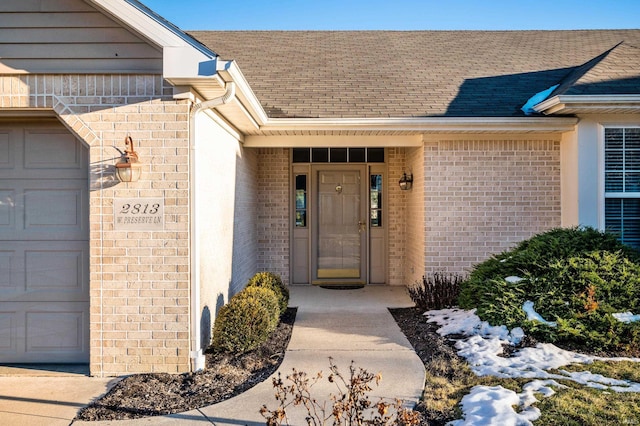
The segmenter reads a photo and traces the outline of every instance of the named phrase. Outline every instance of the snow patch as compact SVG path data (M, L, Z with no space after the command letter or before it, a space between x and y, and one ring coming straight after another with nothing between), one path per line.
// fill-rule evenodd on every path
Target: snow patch
M557 327L557 323L548 321L543 318L540 314L535 311L534 306L534 302L530 301L525 301L522 308L527 315L527 319L533 321L537 321L552 327Z
M510 277L506 277L505 280L506 281L510 283L517 283L523 280L523 278L515 276L508 276Z
M630 312L626 312L622 313L614 313L612 314L614 318L621 322L627 323L636 322L640 321L640 314L636 315L635 315Z
M593 388L618 392L640 392L640 383L610 378L587 371L571 372L560 368L572 364L589 364L596 360L623 361L640 362L640 358L607 358L590 356L561 349L552 344L540 343L535 347L528 347L517 350L508 357L503 356L503 345L517 345L524 336L523 330L518 327L510 331L504 326L492 326L482 320L475 314L475 310L469 311L454 308L427 312L428 321L439 325L437 332L443 336L457 335L455 346L459 355L465 358L474 372L480 376L492 376L504 378L528 378L533 380L523 387L523 392L519 394L501 387L476 386L461 402L464 413L464 419L448 423L453 426L482 425L531 425L540 415L539 410L531 405L536 401L534 394L549 396L554 392L551 386L562 387L555 380L569 380ZM518 412L514 411L513 406L518 407Z
M534 394L540 394L544 397L548 397L556 393L551 387L567 388L553 380L535 380L523 386L523 392L518 394L501 386L490 387L486 386L475 386L468 395L464 396L461 403L464 413L464 419L450 422L449 426L508 425L532 425L540 416L540 410L532 405L539 401ZM519 413L514 410L514 406L519 407Z

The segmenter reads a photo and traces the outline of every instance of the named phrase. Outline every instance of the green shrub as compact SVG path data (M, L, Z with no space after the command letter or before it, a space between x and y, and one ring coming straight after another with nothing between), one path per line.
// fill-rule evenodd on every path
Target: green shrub
M265 287L270 289L275 292L279 303L281 314L284 314L287 308L289 299L289 290L283 283L279 275L269 272L259 272L252 277L248 282L247 287Z
M275 330L279 322L280 312L277 295L271 289L262 287L246 288L236 295L225 305L221 308L216 318L213 329L213 347L219 350L235 353L243 353L255 349L266 340L271 332Z
M611 314L618 312L640 312L640 264L632 262L620 252L595 251L563 260L550 265L536 277L530 277L527 281L531 282L529 288L530 300L536 300L536 310L546 319L557 320L558 328L544 327L534 330L534 335L549 341L558 341L602 351L615 350L637 350L640 346L640 323L625 324L615 319Z
M459 303L464 309L476 308L480 318L494 325L504 324L509 327L522 326L526 332L541 340L603 352L610 351L636 353L640 350L640 323L625 324L615 319L611 313L631 311L640 314L640 265L638 253L620 243L611 235L599 232L591 228L554 229L523 242L512 250L500 254L477 266L463 283ZM527 300L533 301L535 310L546 320L557 322L557 328L527 319L521 305ZM521 281L504 279L510 276L522 277Z
M598 250L616 252L620 251L625 257L635 262L640 262L640 253L618 241L614 235L601 232L591 227L574 227L572 228L557 228L537 235L520 243L514 248L496 255L474 267L469 276L462 284L461 293L457 303L463 308L470 309L477 306L477 296L485 291L486 280L497 279L503 279L510 276L523 276L527 274L536 276L547 268L551 264L563 259Z

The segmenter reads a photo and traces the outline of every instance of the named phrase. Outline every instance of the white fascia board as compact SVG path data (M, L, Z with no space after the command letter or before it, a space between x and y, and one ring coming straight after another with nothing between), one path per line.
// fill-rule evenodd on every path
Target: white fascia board
M584 109L584 110L608 108L613 110L617 108L626 110L635 108L640 109L640 95L558 95L544 101L534 106L536 112L547 114L552 114L560 112L565 109L569 108L574 109Z
M317 147L417 147L422 146L423 140L422 135L418 134L414 135L390 135L386 136L370 135L287 135L262 136L250 135L244 137L244 146L254 148L270 148Z
M217 71L223 78L227 82L234 82L236 85L236 96L258 126L263 126L269 119L260 102L250 86L248 82L235 61L218 61L217 66Z
M184 46L189 45L185 40L163 25L126 1L120 0L85 0L112 15L126 25L132 30L144 36L161 48L168 46Z
M462 118L432 117L422 118L379 118L295 119L270 119L261 127L261 131L277 131L281 132L292 131L399 131L429 133L451 132L453 133L464 132L503 133L503 132L524 133L534 132L550 133L572 131L577 122L577 118L569 117L516 117L512 118L474 117Z

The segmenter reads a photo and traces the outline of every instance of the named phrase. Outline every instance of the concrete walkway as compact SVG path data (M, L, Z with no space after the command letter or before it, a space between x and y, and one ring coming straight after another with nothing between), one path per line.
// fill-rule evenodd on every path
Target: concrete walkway
M325 289L308 286L291 287L290 306L299 307L291 340L280 370L284 378L294 368L312 375L323 370L325 378L329 369L329 357L333 358L340 371L348 378L350 361L354 361L357 368L363 368L372 373L382 373L382 381L370 394L370 399L375 402L381 397L404 400L410 406L417 402L422 392L424 383L424 367L388 311L387 307L402 307L413 306L403 287L373 286L350 290ZM272 409L277 408L271 378L246 392L229 400L203 408L169 416L153 417L135 420L104 422L75 422L73 426L86 425L197 425L214 424L219 426L228 425L264 425L265 421L259 413L260 407L265 404ZM336 393L336 387L324 379L313 388L313 396L320 400L327 400L331 392ZM287 411L292 425L304 425L305 410L293 408ZM4 424L0 411L0 423Z
M68 426L76 415L79 409L85 406L98 396L104 394L113 382L119 380L114 378L95 378L87 376L88 370L87 366L62 366L34 365L35 366L5 367L0 365L0 425L23 426Z

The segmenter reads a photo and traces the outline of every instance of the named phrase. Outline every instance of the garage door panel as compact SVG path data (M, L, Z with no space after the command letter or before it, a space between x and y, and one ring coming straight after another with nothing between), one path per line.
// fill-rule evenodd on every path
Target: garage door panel
M10 132L0 130L0 169L13 169L15 166L15 156L13 150L15 145L11 143Z
M12 250L0 250L0 300L13 301L77 301L87 300L89 292L88 283L88 259L89 243L85 241L43 241L39 242L11 242ZM46 247L46 250L38 250L33 247Z
M27 352L65 352L82 350L84 341L83 335L84 325L84 312L80 309L60 312L27 312L26 322L27 326L27 331L26 348Z
M16 269L15 265L16 261L15 259L16 255L15 250L2 250L0 253L0 295L3 290L10 290L15 289L16 285Z
M61 362L88 362L89 340L88 313L84 303L60 303L43 305L39 303L15 303L5 302L8 309L0 312L0 336L4 342L0 345L0 359L6 363L15 363L44 362L52 363Z
M69 240L86 239L88 227L88 189L86 180L64 180L56 181L34 180L6 180L0 180L0 199L2 203L0 207L0 239L9 240L36 240L59 239Z
M17 354L17 312L13 311L2 311L0 314L0 353L13 354Z
M16 197L15 190L9 189L0 188L0 233L4 227L4 229L8 228L15 227L15 201Z
M71 250L66 250L54 251L48 250L46 251L27 251L25 254L26 278L26 288L27 292L34 290L65 291L83 291L83 285L84 255L83 251Z
M25 228L27 229L35 227L55 227L57 230L60 227L69 227L82 229L82 210L83 192L81 188L73 189L48 189L27 189L24 196Z
M31 169L86 170L86 164L82 154L83 150L79 141L66 131L54 131L45 129L31 130L25 130L24 149L24 169Z
M76 140L73 136L66 132L39 130L32 130L26 129L24 140L24 168L31 169L66 169L70 168L81 169L79 148Z
M88 151L81 142L71 135L63 128L55 128L45 127L22 130L18 129L4 129L0 126L0 179L86 179L88 168Z

